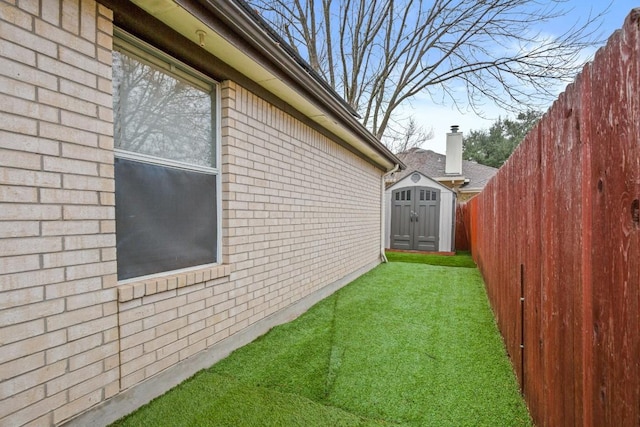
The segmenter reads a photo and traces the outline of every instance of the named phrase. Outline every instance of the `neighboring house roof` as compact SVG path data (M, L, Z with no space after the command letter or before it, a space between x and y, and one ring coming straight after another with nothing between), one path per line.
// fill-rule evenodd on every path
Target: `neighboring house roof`
M479 164L475 162L464 160L462 162L462 175L458 176L445 174L446 156L436 152L419 148L412 148L397 155L403 162L407 166L406 170L396 173L395 179L397 182L415 170L420 172L427 176L442 182L445 177L452 180L464 177L465 183L460 190L481 190L493 176L497 173L498 169L492 167Z
M282 100L385 170L392 170L396 164L405 165L392 153L370 132L358 120L356 112L280 37L272 29L244 0L132 0L135 5L221 60L229 71L239 72L268 92ZM129 19L131 27L137 27L135 13L123 16L123 20ZM107 4L117 0L98 0ZM228 72L220 68L221 78ZM203 39L197 31L204 31Z

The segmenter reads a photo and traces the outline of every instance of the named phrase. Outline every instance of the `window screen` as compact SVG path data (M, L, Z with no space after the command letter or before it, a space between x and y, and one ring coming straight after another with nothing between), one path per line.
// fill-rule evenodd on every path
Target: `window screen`
M215 262L216 258L216 176L208 174L117 158L115 163L118 278L124 279Z

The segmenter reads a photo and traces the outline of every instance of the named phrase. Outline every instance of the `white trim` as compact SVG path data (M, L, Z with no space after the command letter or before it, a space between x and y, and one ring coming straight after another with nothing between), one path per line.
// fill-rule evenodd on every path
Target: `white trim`
M165 158L148 155L116 148L114 151L116 157L124 159L136 161L163 166L169 166L177 169L181 169L204 173L214 175L219 175L220 172L218 168L214 168L202 166L184 162L177 161Z
M392 190L396 187L400 188L407 187L414 187L418 184L411 182L411 177L414 173L418 173L423 179L426 179L433 183L436 187L447 192L455 193L454 191L433 178L427 176L419 171L415 170L408 174L400 180L389 186L386 190Z
M216 85L215 96L215 111L212 118L215 120L215 131L213 136L215 145L216 167L217 174L216 177L216 211L217 219L216 223L217 227L217 246L216 259L219 264L223 264L223 236L222 225L223 221L222 198L223 191L222 186L222 128L221 124L222 120L221 97L221 91L218 84Z
M399 164L396 164L394 168L388 172L382 175L381 180L381 241L380 239L381 247L381 258L384 263L388 262L385 251L386 242L385 238L386 222L385 216L387 199L386 201L386 178L399 170L400 166Z

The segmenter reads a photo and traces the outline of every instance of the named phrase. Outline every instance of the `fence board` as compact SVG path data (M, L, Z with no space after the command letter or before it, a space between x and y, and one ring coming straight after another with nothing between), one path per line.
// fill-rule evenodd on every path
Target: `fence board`
M524 321L526 326L524 333L524 380L523 391L534 419L540 420L545 418L543 401L545 396L543 370L543 363L544 359L542 333L542 303L541 280L541 245L539 221L540 199L539 194L542 188L541 182L542 176L540 167L541 163L541 151L540 147L541 129L538 125L533 131L528 134L517 157L526 177L522 182L524 198L528 207L520 245L524 246L522 261L525 303L524 308ZM526 157L523 153L530 153Z

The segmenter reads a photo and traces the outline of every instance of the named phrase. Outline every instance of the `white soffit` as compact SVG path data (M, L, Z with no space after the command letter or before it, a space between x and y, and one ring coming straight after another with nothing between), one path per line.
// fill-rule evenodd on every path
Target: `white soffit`
M360 137L328 116L305 96L299 93L251 58L248 54L230 43L213 29L207 26L172 0L131 0L139 7L162 22L196 44L200 46L200 37L195 31L201 30L205 32L204 39L204 49L243 74L267 90L291 105L303 114L345 141L380 165L390 168L394 165Z

